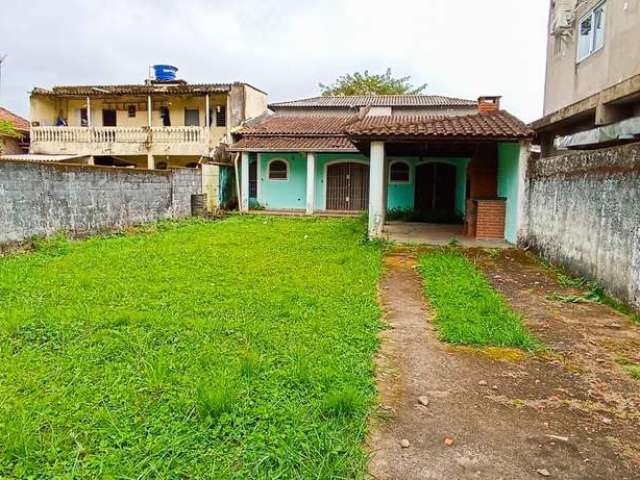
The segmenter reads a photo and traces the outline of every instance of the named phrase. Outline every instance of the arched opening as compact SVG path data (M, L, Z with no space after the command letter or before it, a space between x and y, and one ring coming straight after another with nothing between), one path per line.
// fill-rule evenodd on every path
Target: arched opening
M340 162L327 165L326 182L326 210L363 211L368 209L369 195L369 166L363 163L351 162Z
M289 170L287 161L277 159L269 162L268 169L268 176L269 180L288 180Z
M461 219L457 215L455 206L456 188L456 167L446 163L433 162L419 165L416 168L415 195L414 202L416 214L422 221L436 223L460 223Z

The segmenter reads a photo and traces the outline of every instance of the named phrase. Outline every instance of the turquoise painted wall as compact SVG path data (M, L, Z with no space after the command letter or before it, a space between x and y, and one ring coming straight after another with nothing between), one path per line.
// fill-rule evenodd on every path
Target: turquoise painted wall
M506 198L505 238L508 242L516 244L517 240L517 213L518 190L519 186L518 181L519 144L515 143L502 143L498 145L498 196Z
M306 155L295 153L262 153L260 159L258 178L259 183L258 190L258 203L269 209L305 209L306 203ZM270 180L268 177L268 167L270 160L279 159L287 161L289 165L289 175L287 180Z
M415 182L415 168L418 158L416 157L388 157L388 166L386 173L386 179L388 183L387 198L387 209L390 210L394 209L411 210L414 206ZM410 178L408 183L394 183L389 181L389 169L391 164L397 162L404 162L408 164L410 168Z
M306 155L297 153L261 153L260 158L258 197L257 201L266 208L277 209L306 209ZM394 161L404 161L410 165L410 181L406 183L389 183L387 193L387 209L412 209L414 205L415 180L416 166L420 163L438 162L450 164L456 166L457 171L456 184L456 209L463 215L465 211L465 203L468 158L446 158L428 157L421 160L417 157L406 157L389 157L389 165ZM369 159L364 155L356 153L321 153L316 155L316 196L315 200L316 210L325 210L325 179L326 169L329 164L337 162L352 162L369 163ZM289 163L289 180L268 180L268 162L274 159L283 159ZM388 168L384 175L388 182L389 174Z

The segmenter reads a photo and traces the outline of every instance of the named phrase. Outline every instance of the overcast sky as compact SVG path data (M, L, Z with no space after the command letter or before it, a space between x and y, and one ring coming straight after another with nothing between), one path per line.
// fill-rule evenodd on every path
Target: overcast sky
M270 102L319 95L318 82L329 83L342 74L365 69L380 74L390 67L396 76L410 75L415 84L428 83L427 93L476 99L479 95L502 94L504 107L528 122L542 115L548 0L328 0L316 1L294 0L26 0L16 1L0 0L0 55L9 54L3 66L0 104L28 117L28 92L35 86L125 83L141 83L146 77L150 63L169 63L179 67L179 77L191 82L211 82L246 81L268 92Z

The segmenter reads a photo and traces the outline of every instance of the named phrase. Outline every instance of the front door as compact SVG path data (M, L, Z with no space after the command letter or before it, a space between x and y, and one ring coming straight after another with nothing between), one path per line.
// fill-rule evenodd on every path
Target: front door
M349 162L331 164L327 167L326 190L326 210L362 211L367 210L369 198L369 166L364 164Z
M416 170L415 193L415 210L421 220L431 222L453 223L456 219L455 204L456 178L456 167L445 163L428 163L417 166Z

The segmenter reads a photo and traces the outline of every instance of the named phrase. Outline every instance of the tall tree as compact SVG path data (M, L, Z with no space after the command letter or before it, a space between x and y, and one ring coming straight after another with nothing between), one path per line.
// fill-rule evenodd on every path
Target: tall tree
M320 89L323 96L373 95L388 95L421 94L426 88L428 84L423 84L417 87L412 85L410 81L410 76L395 78L392 75L390 67L384 74L370 74L368 70L351 74L347 74L340 77L331 85L319 84Z

